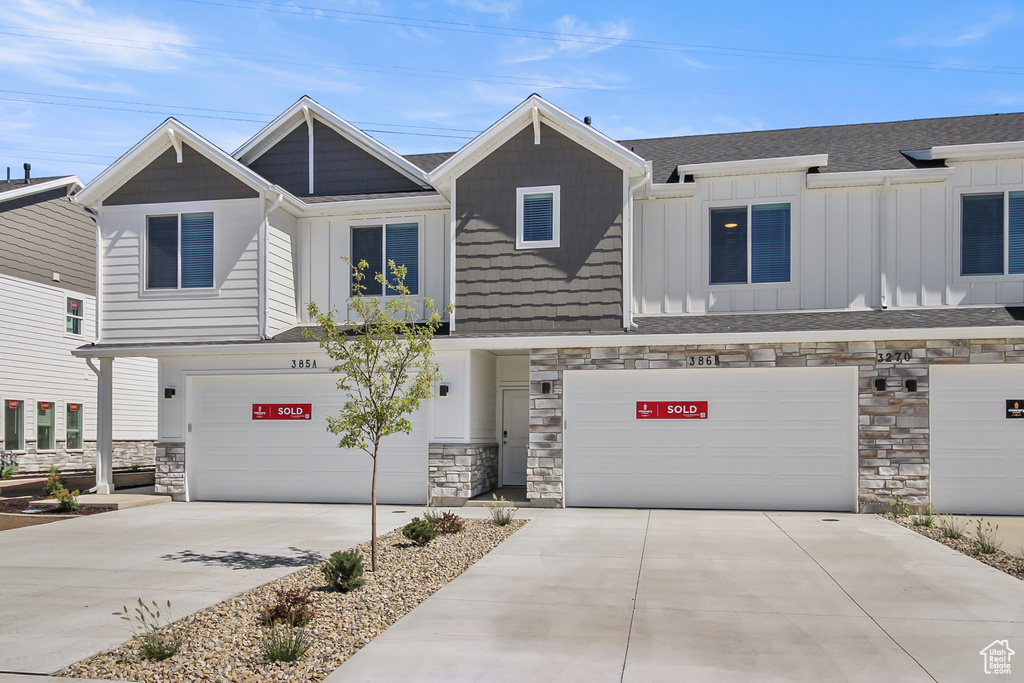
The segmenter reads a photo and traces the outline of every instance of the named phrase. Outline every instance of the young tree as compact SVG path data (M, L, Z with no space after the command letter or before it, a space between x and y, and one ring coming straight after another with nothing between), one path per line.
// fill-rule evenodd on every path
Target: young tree
M441 322L441 311L436 310L432 299L424 298L424 321L415 309L405 282L407 268L388 261L389 277L377 272L372 276L386 296L365 296L368 264L364 260L354 265L346 259L352 273L352 296L347 300L348 312L343 317L337 310L323 311L314 303L307 305L311 320L319 324L320 332L311 329L303 332L307 338L316 340L335 364L331 371L338 374L337 386L348 395L339 416L327 416L329 431L340 436L339 448L360 448L372 457L371 504L371 571L377 572L376 520L377 516L377 479L381 439L391 434L412 432L412 424L408 417L433 393L433 388L440 378L439 368L433 360L431 341ZM448 313L453 309L450 304L443 312Z

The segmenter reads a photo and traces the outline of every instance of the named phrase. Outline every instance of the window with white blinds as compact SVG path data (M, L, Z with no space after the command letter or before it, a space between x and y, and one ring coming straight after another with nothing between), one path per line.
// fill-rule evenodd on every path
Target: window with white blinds
M516 243L517 249L558 247L560 239L560 186L533 187L517 188L516 218L517 222Z

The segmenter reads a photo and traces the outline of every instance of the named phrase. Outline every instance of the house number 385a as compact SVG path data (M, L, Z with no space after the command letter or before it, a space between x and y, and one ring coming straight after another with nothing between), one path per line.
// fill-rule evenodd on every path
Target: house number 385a
M317 367L315 359L292 359L291 362L291 369L312 369Z

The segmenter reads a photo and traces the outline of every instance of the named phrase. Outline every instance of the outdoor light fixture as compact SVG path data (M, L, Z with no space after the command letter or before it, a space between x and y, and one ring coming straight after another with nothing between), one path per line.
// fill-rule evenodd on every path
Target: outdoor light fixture
M723 225L726 228L734 228L738 227L738 223L727 223Z
M917 379L909 378L906 381L906 390L909 392L917 392L918 388L918 383Z
M446 397L449 393L449 385L445 384L439 384L439 396Z
M176 392L175 388L164 388L164 399L170 399L174 397Z
M874 380L874 387L876 391L885 391L886 387L886 379L883 377L879 377Z
M552 391L552 383L549 381L545 381L541 383L541 394L550 394Z

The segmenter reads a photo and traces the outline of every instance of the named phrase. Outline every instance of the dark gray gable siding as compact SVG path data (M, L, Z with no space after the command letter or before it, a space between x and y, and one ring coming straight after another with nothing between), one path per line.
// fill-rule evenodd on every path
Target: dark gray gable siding
M321 196L413 191L421 188L420 186L373 155L367 152L319 121L314 120L314 195Z
M303 122L250 164L251 169L272 183L277 184L296 196L308 196L308 136L306 124Z
M183 142L182 164L177 163L176 151L172 148L168 149L124 184L104 201L104 205L123 205L247 198L259 197L259 193Z
M547 126L543 126L540 145L534 145L533 129L530 125L456 180L456 324L459 332L500 331L614 330L622 327L622 171ZM516 250L516 188L559 184L561 200L561 238L559 248Z
M66 198L67 188L57 189L0 203L0 273L34 282L56 286L73 291L91 295L95 293L95 224L79 207ZM51 278L53 272L60 273L60 283L53 282Z

